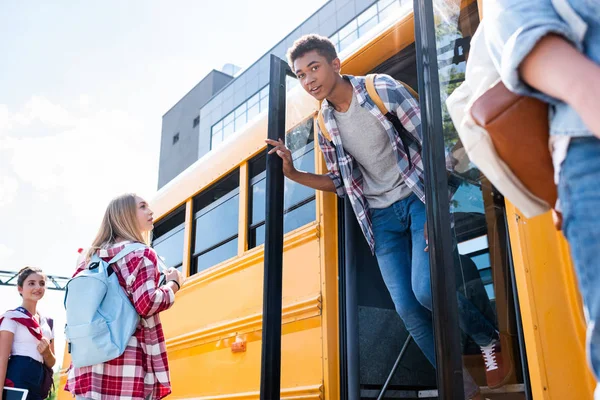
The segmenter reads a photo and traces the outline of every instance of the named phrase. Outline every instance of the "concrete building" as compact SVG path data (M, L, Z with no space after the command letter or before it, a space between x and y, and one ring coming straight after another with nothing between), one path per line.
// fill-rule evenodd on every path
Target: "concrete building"
M163 116L158 189L163 186L194 162L216 147L227 137L238 131L249 121L268 107L269 59L271 53L284 59L287 50L297 38L305 34L314 33L330 37L337 47L338 51L342 51L407 2L412 4L412 0L330 0L245 70L238 72L235 77L216 71L211 72L170 110ZM236 70L228 66L229 73Z
M200 116L199 111L217 92L234 79L232 76L219 71L213 70L205 77L168 111L162 116L162 124L160 154L158 184L159 189L184 170L198 159L199 133Z

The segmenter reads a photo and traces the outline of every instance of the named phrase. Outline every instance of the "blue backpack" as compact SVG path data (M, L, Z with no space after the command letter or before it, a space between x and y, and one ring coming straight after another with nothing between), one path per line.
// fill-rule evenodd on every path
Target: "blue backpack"
M139 323L140 318L129 298L119 283L117 275L111 265L134 251L147 247L140 243L133 243L125 246L121 251L108 262L102 260L98 255L94 254L85 269L67 283L64 303L66 310L66 322L65 333L73 366L78 367L90 366L108 361L116 358L123 354L128 343Z

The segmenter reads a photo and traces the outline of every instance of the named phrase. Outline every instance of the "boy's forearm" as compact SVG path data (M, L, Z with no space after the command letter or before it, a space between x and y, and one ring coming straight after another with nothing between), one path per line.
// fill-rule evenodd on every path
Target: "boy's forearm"
M318 190L330 192L336 192L336 188L334 183L332 179L326 174L320 175L296 170L292 175L287 177L290 179L305 186Z

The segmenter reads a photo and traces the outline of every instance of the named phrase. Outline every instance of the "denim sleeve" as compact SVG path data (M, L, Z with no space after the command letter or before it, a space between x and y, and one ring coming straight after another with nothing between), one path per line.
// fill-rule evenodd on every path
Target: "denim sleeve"
M535 97L554 105L559 101L534 89L521 80L518 69L522 62L532 50L541 38L549 34L556 34L562 36L580 50L582 49L582 44L570 27L556 12L550 0L497 0L486 3L484 22L486 41L490 55L500 74L503 83L512 91L519 94Z

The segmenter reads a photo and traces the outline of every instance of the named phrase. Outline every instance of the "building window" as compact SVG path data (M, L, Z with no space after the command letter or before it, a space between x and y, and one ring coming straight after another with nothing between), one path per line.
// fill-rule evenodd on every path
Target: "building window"
M330 37L338 52L341 52L385 19L395 11L399 9L402 1L408 0L380 0L374 4L344 26ZM268 84L253 96L212 126L211 131L211 149L218 147L228 136L240 130L250 121L259 114L268 109L268 96L269 88ZM295 80L288 80L287 90L290 90L299 83Z
M228 114L222 119L213 125L211 129L211 149L216 148L222 141L235 132L239 131L250 121L259 114L268 109L268 99L269 87L267 85L249 99L240 105L233 111Z
M239 204L239 170L232 173L199 195L194 198L194 235L191 274L199 272L237 255Z
M194 117L193 124L193 128L195 128L199 125L200 119L200 118L198 115L195 119Z
M394 11L400 8L401 0L380 0L374 4L331 36L330 38L336 47L337 51L341 52L369 31L378 24L384 20Z
M172 144L176 144L179 140L179 132L175 134L172 139Z
M251 249L264 243L265 235L266 179L266 152L250 160L249 167L249 225L248 245ZM289 232L315 220L315 190L294 182L286 178L284 186L284 232ZM313 119L312 117L286 134L286 145L291 149L295 167L300 170L315 173L314 135L313 128Z
M152 246L157 254L168 268L176 268L181 271L182 267L184 246L185 224L185 206L182 206L158 222L155 227L152 233Z

